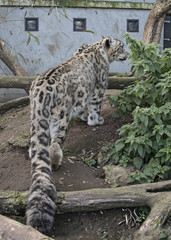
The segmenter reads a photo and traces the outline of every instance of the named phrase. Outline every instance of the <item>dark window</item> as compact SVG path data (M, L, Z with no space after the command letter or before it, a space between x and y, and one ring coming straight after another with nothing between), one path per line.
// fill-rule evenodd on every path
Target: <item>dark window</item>
M131 19L127 19L127 31L130 32L139 32L139 20Z
M73 31L85 31L86 29L86 19L84 18L74 18L73 21Z
M166 16L164 22L164 48L171 48L171 16Z
M25 18L25 31L38 31L38 18Z

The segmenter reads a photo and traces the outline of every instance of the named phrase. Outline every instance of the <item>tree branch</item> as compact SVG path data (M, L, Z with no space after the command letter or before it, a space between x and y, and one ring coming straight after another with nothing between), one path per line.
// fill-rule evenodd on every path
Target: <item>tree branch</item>
M160 42L161 32L164 21L165 16L167 12L171 9L171 0L156 0L152 8L148 17L145 25L143 39L143 43L148 43L155 42L159 43Z
M5 43L1 37L0 39L0 59L4 62L14 75L19 76L28 76L28 74L26 72L17 60L11 53L11 52L7 47Z
M0 38L0 60L2 60L15 76L28 76L28 75L24 69L14 56L13 56L11 52L6 45L2 38ZM27 90L25 90L27 93L28 95L29 91Z

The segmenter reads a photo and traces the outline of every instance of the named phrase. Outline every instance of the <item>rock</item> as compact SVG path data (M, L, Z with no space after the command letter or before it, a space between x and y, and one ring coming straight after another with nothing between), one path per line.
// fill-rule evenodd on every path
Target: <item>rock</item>
M125 185L126 181L130 174L131 170L132 169L125 168L121 166L111 165L107 165L103 167L103 169L105 173L105 181L110 184L119 183L119 185Z
M26 133L19 133L18 136L17 136L10 138L8 142L10 143L8 144L10 144L17 147L25 148L27 147L28 149L30 142L30 133L28 132L24 132Z
M98 153L97 159L97 163L99 166L104 163L104 157L101 151Z

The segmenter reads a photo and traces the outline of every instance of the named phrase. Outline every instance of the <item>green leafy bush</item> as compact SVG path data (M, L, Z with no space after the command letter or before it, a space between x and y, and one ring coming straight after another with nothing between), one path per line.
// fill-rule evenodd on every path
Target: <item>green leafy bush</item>
M165 49L162 54L159 55L159 46L155 43L148 44L144 45L141 41L131 38L127 33L125 36L131 50L129 57L133 66L133 70L136 76L142 75L146 77L145 80L141 80L123 90L121 94L117 96L108 95L109 102L116 107L116 115L124 117L130 112L132 115L133 119L132 123L126 124L119 129L119 133L121 137L113 146L111 157L115 163L119 163L126 167L130 163L134 164L137 170L132 174L128 180L128 182L151 182L162 179L168 179L171 174L171 49Z

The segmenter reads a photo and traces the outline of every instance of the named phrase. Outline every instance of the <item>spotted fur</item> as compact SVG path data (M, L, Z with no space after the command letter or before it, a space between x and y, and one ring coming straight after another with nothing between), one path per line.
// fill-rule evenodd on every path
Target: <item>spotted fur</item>
M50 230L53 224L53 220L55 212L56 190L52 178L51 166L57 169L61 164L63 154L61 148L66 136L66 132L70 121L73 116L79 116L82 120L87 121L88 125L102 125L104 121L100 114L101 106L104 93L108 83L109 63L115 61L122 61L126 59L127 53L124 49L121 41L109 37L93 44L85 45L76 51L71 58L55 68L51 69L38 77L32 84L30 92L31 106L31 141L29 153L31 160L31 185L26 214L27 218L27 224L32 226L41 232L47 234Z

